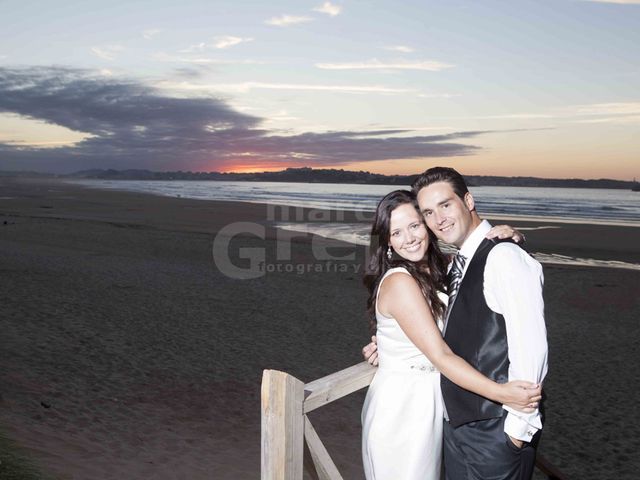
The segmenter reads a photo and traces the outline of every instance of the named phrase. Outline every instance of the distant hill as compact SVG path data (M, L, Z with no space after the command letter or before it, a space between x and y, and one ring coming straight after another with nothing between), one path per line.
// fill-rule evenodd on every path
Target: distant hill
M409 186L418 175L385 175L362 171L351 171L340 169L314 169L307 167L289 168L278 172L233 173L177 171L171 172L157 172L146 170L130 170L96 169L82 171L67 175L56 175L60 178L74 178L124 180L167 180L234 181L289 182L314 183L376 184ZM532 177L511 177L464 175L469 186L510 186L533 187L594 188L621 189L631 189L638 186L637 182L606 179L552 179ZM10 175L15 176L17 172L1 172L0 175ZM24 172L23 176L31 175L31 172Z

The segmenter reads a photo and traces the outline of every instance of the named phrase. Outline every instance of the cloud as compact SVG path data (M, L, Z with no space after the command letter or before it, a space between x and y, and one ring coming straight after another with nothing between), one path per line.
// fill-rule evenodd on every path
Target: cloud
M283 27L304 23L312 21L311 17L304 16L300 16L288 15L285 14L278 17L273 17L265 21L266 24L274 26Z
M516 113L512 114L493 115L479 116L472 117L475 119L498 119L496 120L505 119L521 120L534 119L550 119L557 118L557 115L550 114L536 113Z
M640 115L631 115L627 116L610 117L580 120L576 123L591 124L640 124Z
M373 85L338 85L316 84L299 84L277 83L255 82L245 82L230 84L201 84L186 82L160 82L156 86L171 90L212 91L221 91L235 93L245 93L255 89L278 90L305 91L322 91L357 94L368 93L393 94L416 92L414 90Z
M234 36L218 36L220 37L215 37L213 46L218 49L225 49L242 43L249 42L253 41L253 38L247 37L243 38Z
M621 115L640 114L640 102L612 102L610 103L604 103L581 105L574 107L576 114L581 115Z
M255 39L248 37L227 36L219 36L215 37L212 43L200 42L200 43L191 45L184 49L179 50L180 53L185 53L202 52L209 49L224 49L247 42L253 41Z
M226 59L214 58L203 56L195 56L171 55L164 52L157 52L151 56L154 60L164 62L170 62L187 63L201 65L205 65L209 64L214 65L219 64L219 65L242 64L264 64L267 62L249 59Z
M285 110L281 110L279 111L274 113L270 115L269 114L268 121L271 122L278 122L287 121L302 120L298 117L296 117L291 115Z
M640 122L640 102L612 102L610 103L604 103L580 105L571 108L574 116L581 117L588 117L576 121L577 123L590 124L636 124Z
M102 59L111 61L115 59L118 53L122 52L124 49L124 47L117 45L110 45L106 46L100 46L102 47L95 46L90 49L93 54Z
M0 159L29 159L50 166L50 170L81 169L86 163L92 167L102 164L123 167L129 164L153 164L155 159L160 163L180 159L184 147L186 155L197 150L204 139L207 127L246 131L260 123L260 119L234 111L223 102L214 98L180 99L164 96L154 89L134 81L102 76L89 71L58 67L33 67L24 69L0 69L0 111L11 112L28 118L40 120L75 131L90 134L90 138L70 147L55 149L42 149L12 148L6 145L0 151ZM48 164L47 159L51 157L53 164Z
M382 47L386 50L398 52L403 53L411 53L415 51L413 48L406 46L400 45L396 45L398 46L390 46Z
M454 65L444 63L436 61L418 61L410 62L406 61L388 62L382 62L376 59L372 59L364 62L342 63L319 63L314 66L321 69L340 70L367 69L389 70L393 69L414 70L440 71L448 68L452 68Z
M341 13L342 7L338 5L333 4L330 2L325 2L320 6L318 6L313 9L314 11L327 14L331 16L336 16Z
M489 132L475 131L426 136L404 129L361 131L339 131L283 135L264 128L265 119L239 112L223 101L209 96L197 98L175 98L139 81L114 76L106 77L92 71L60 67L0 68L0 112L7 112L85 133L87 137L71 146L46 147L35 145L0 143L0 169L69 172L94 168L173 170L177 169L198 171L225 170L237 167L248 156L255 165L296 165L331 166L367 161L472 155L479 147L460 142Z
M433 93L431 94L418 94L417 96L420 98L449 98L460 97L461 95L462 94L444 93Z
M443 118L461 120L555 120L565 123L592 124L636 124L640 115L640 102L610 102L606 103L575 105L554 108L539 112L526 112L489 115L482 115L463 117L440 117Z
M208 45L204 42L199 42L201 43L190 45L189 47L179 50L180 53L185 53L200 52L204 51L207 46Z
M204 77L209 67L205 66L196 65L195 67L191 66L182 67L178 67L173 69L173 75L178 78L195 79Z
M144 39L149 40L150 40L155 36L160 33L161 33L161 29L145 29L142 34Z

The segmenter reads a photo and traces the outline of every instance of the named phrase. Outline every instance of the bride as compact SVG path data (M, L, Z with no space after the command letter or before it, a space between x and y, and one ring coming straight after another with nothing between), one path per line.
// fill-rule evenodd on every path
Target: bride
M415 197L410 191L398 190L387 194L378 205L371 233L371 255L364 280L370 294L368 305L372 326L377 336L378 370L369 388L362 411L363 438L362 447L365 475L368 480L402 479L439 480L441 476L442 443L444 410L440 389L440 372L462 387L484 397L526 412L533 411L541 397L541 388L529 382L520 381L498 384L479 373L449 349L442 337L442 319L446 308L445 281L448 259L439 249L434 235L427 229L419 212Z

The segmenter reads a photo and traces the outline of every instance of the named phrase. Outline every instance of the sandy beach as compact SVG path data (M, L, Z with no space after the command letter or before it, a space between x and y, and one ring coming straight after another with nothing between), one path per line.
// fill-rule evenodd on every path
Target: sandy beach
M361 281L364 248L307 234L291 234L272 228L265 205L195 200L83 188L54 181L0 178L0 428L26 449L43 471L62 479L258 479L260 467L260 382L263 368L284 370L307 382L362 361L359 349L367 342L366 293ZM545 384L547 417L540 452L572 479L633 479L640 469L640 428L635 420L640 382L636 350L640 340L640 270L545 264L545 297L551 368ZM640 264L640 227L553 223L518 220L512 223L526 232L528 248L534 252ZM362 478L359 417L364 390L311 414L311 419L345 479Z

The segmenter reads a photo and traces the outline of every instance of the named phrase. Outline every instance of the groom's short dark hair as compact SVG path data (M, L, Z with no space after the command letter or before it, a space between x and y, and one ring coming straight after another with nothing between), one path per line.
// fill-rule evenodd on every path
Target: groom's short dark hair
M445 182L449 183L456 194L462 199L464 199L466 193L468 193L468 188L464 179L461 174L454 169L449 167L432 167L424 172L415 179L412 185L412 190L415 195L423 188L438 182Z

